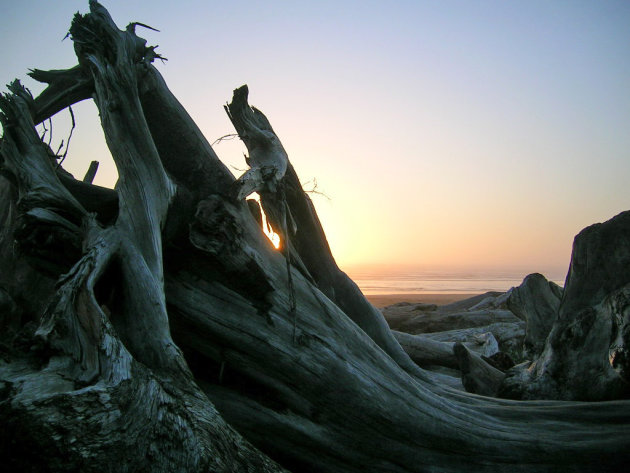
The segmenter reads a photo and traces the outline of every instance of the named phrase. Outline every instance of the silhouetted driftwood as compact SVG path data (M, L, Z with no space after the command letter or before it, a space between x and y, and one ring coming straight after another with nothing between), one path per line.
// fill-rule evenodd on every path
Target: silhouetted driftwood
M253 181L273 226L283 232L284 251L274 250L243 198L251 187L232 177L151 63L157 53L135 34L136 23L120 31L100 4L91 0L89 15L76 15L70 31L80 65L68 71L38 72L51 85L36 99L16 82L0 101L2 125L2 240L0 245L3 358L0 362L0 456L9 471L166 471L170 472L241 471L416 472L427 471L617 471L630 460L628 401L596 403L506 401L462 393L441 385L409 359L380 314L336 265L313 206L288 159L283 174L276 166L270 182L263 171ZM33 125L72 103L91 96L98 107L106 140L120 174L114 191L101 189L63 174ZM233 102L241 105L229 113L255 164L265 163L265 152L278 152L279 139L262 113L248 107L246 89L237 89ZM239 124L238 113L251 114L259 134Z
M626 211L604 223L592 225L581 232L575 238L570 266L562 298L548 336L538 340L532 347L540 346L540 355L530 364L519 365L510 370L500 391L501 396L520 399L557 399L597 401L630 397L630 298L630 274L627 269L630 264L630 212ZM539 299L537 306L552 307L556 304L554 297L547 292L547 296ZM528 310L528 325L529 317L537 310Z

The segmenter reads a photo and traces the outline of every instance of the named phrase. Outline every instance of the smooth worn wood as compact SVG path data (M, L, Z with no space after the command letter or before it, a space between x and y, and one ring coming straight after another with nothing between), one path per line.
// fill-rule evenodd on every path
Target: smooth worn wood
M468 392L494 397L498 392L505 377L504 373L488 364L479 357L473 353L461 343L455 343L453 349L454 356L456 357L462 376L462 383Z
M538 273L534 273L527 276L519 287L513 289L508 300L508 307L517 316L527 322L527 326L523 349L525 359L533 359L541 354L547 337L557 317L562 295L562 289L554 283L549 281L542 275Z

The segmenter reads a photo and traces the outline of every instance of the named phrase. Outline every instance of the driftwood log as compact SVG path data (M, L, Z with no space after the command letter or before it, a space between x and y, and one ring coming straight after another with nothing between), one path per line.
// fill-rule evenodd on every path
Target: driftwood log
M544 347L545 341L557 317L563 290L554 283L546 279L542 274L535 273L527 276L519 287L513 289L507 302L508 308L518 317L526 321L526 332L523 344L523 356L531 360L540 355Z
M605 222L588 227L578 234L574 241L571 263L560 303L549 289L537 289L545 295L534 304L518 304L525 312L528 319L528 334L538 332L543 335L525 347L540 353L531 364L519 365L510 370L499 393L503 397L522 399L558 399L592 401L600 401L630 397L630 274L628 270L630 263L630 212L626 211ZM546 318L554 317L549 329L541 330L544 325L540 313ZM535 331L529 331L530 318L534 320ZM527 285L531 291L531 283L520 286L524 292ZM557 307L555 318L552 307ZM545 287L543 280L539 285Z
M158 53L135 34L136 23L120 31L100 3L90 1L90 14L75 16L70 30L79 65L67 71L32 72L49 87L35 99L16 81L0 101L2 178L0 182L2 351L0 362L0 455L6 471L120 471L185 472L291 471L300 472L620 471L630 460L630 403L622 400L600 403L500 400L456 391L441 385L409 359L380 314L336 265L313 206L287 159L284 175L275 173L272 187L253 179L273 228L284 230L284 251L274 250L242 198L249 189L233 178L151 63ZM107 143L120 174L115 190L103 189L65 175L33 127L62 108L89 97L97 103ZM255 111L256 149L264 154L278 139L263 114ZM253 138L238 127L238 114L251 111L246 104L229 112L244 142Z

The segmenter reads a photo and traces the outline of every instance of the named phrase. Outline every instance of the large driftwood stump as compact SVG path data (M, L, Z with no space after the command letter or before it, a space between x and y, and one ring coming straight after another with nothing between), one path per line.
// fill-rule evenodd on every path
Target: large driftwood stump
M591 225L575 237L571 262L562 299L559 305L558 314L547 337L537 342L542 348L540 355L530 364L518 366L510 370L500 391L501 396L521 399L557 399L597 401L630 397L630 320L629 316L630 298L630 274L627 269L630 264L630 212L626 211L604 223Z
M274 250L244 201L234 198L235 181L151 63L157 53L135 34L135 23L120 31L100 3L91 0L89 15L76 15L70 30L79 65L66 71L34 71L33 76L50 84L36 99L16 82L0 101L3 135L0 150L2 160L0 258L3 356L0 360L0 458L9 471L76 471L227 472L250 471L340 472L581 471L620 471L630 460L629 401L593 403L500 400L458 392L440 384L408 358L380 314L336 265L312 203L302 190L291 163L273 177L284 190L283 200L274 199L273 188L260 187L262 204L276 229L290 212L287 251ZM101 189L65 175L36 133L33 125L77 101L92 97L98 107L105 136L120 175L115 190ZM267 119L257 115L264 131L255 136L234 124L249 148L273 149L267 141L277 139Z

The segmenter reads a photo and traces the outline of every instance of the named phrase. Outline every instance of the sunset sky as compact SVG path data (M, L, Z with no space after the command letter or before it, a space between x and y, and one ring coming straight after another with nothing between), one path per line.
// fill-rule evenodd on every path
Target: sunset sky
M573 236L587 225L606 220L630 206L630 1L265 1L111 1L103 2L121 28L132 20L148 24L162 31L139 30L169 61L156 65L210 142L234 131L222 107L230 99L233 88L248 83L251 103L265 112L282 141L307 190L316 185L327 197L311 194L341 268L372 264L522 268L523 272L567 271ZM66 68L76 63L70 40L62 41L75 11L86 12L88 1L0 0L1 84L18 77L36 93L42 88L26 77L28 68ZM96 183L113 187L116 173L103 141L94 104L87 102L74 107L78 122L66 167L81 178L93 158L102 162ZM239 175L245 167L242 142L217 143L215 151ZM53 144L67 137L67 110L53 123Z

